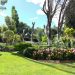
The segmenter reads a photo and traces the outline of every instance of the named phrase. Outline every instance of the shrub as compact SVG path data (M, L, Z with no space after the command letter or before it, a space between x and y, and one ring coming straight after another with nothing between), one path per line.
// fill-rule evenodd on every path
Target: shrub
M40 49L40 46L38 45L33 45L34 48L38 50Z
M46 49L50 47L46 45L33 45L34 48L38 50Z
M14 48L15 50L21 52L19 53L23 52L23 50L29 47L32 47L32 44L30 43L23 42L19 43L15 45L14 44Z
M12 45L7 45L4 43L0 43L0 51L14 51L14 46Z
M26 57L31 58L38 60L75 60L75 50L63 50L59 49L55 50L51 50L48 48L49 49L40 50L36 50L33 48L27 48L26 50L25 48L24 54Z
M3 51L5 47L6 44L4 43L0 43L0 51Z
M5 46L4 51L15 51L14 48L14 46L12 45L7 45L9 46Z
M35 48L33 47L29 47L23 50L23 55L29 58L33 58L33 53L35 50Z
M4 38L6 43L12 44L12 43L14 39L14 32L12 30L8 30L4 32L4 34L3 38Z
M43 55L42 50L36 50L38 51L34 51L33 54L33 58L37 60L43 59L42 55L42 53Z

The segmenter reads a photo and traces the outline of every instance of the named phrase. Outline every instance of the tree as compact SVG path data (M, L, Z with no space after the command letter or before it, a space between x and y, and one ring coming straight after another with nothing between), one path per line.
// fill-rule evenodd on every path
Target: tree
M8 30L4 32L4 36L3 37L6 41L7 44L12 44L14 39L14 32L10 30Z
M21 40L21 36L17 34L15 34L14 37L14 43L20 42Z
M2 29L3 33L4 32L8 30L8 27L7 26L3 26Z
M6 16L5 19L6 24L8 27L8 29L13 31L16 32L16 28L14 20L10 17L8 16Z
M24 33L25 35L28 31L29 33L30 28L26 23L20 22L19 21L19 26L17 27L18 33L18 34L22 34L23 32L24 29Z
M51 41L51 26L52 20L58 9L60 9L59 14L58 26L58 30L60 29L61 29L62 23L63 25L64 13L64 9L66 9L66 6L69 0L62 0L64 1L60 0L45 0L43 6L43 12L46 14L47 18L47 23L46 30L48 31L46 31L48 39L48 44L50 47ZM59 34L59 30L58 32L58 36Z
M2 32L2 27L0 27L0 35Z
M13 6L12 9L12 19L14 22L16 27L16 31L18 34L18 29L19 23L19 19L17 11L15 8L15 6Z
M61 33L61 29L64 22L64 19L67 8L69 4L69 0L63 0L62 5L61 3L59 14L58 27L58 40L59 40Z
M66 19L66 26L71 27L75 29L75 0L70 0L69 4L66 10L65 21Z
M23 41L25 41L25 39L29 39L30 41L31 35L31 29L26 23L20 22L19 21L19 25L17 29L18 30L18 34L21 35Z
M11 17L7 16L5 18L6 25L9 27L11 25L10 18Z
M61 1L62 0L57 0L54 6L54 1L56 0L45 0L43 6L43 12L46 14L47 18L47 24L46 29L47 27L46 31L47 30L48 44L50 47L51 41L51 27L52 19L54 16L56 12Z
M38 28L38 26L34 31L35 36L36 34L36 38L39 42L39 44L42 40L42 36L44 35L44 30L42 28Z
M66 35L69 37L73 37L75 33L75 30L72 28L67 28L69 27L65 28L64 33Z

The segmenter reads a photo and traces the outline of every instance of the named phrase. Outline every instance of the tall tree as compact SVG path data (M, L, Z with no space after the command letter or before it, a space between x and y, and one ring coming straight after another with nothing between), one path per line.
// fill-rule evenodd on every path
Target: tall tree
M66 17L65 15L66 25L69 27L71 27L75 29L75 0L70 0L69 4L66 11Z
M16 29L17 34L18 32L18 30L17 29L19 25L19 19L17 11L15 8L15 6L13 6L12 9L12 18L15 23Z
M62 26L64 22L64 19L67 8L69 4L69 1L71 0L63 0L63 2L61 4L59 14L58 27L58 40L60 38L61 30Z
M68 2L66 2L70 0L45 0L43 6L43 12L46 14L47 18L47 23L46 30L48 31L46 31L48 39L48 44L50 47L51 41L51 26L52 20L58 9L60 9L59 14L58 27L58 31L60 29L63 23L64 15L64 9L67 9L65 8Z
M28 31L29 33L30 28L26 23L20 22L19 21L19 25L17 29L18 30L18 34L22 34L23 32L24 29L24 33L25 35Z
M3 37L6 41L7 44L12 44L14 39L14 32L12 30L8 30L4 32L4 36Z
M13 31L16 32L16 28L14 20L10 17L8 16L6 16L5 19L6 24L8 27L8 29Z
M48 40L48 44L50 47L51 41L51 27L52 19L54 16L56 12L61 1L62 0L56 0L58 1L54 0L45 0L43 6L43 12L46 14L47 18L47 28L46 26L47 30L47 34Z

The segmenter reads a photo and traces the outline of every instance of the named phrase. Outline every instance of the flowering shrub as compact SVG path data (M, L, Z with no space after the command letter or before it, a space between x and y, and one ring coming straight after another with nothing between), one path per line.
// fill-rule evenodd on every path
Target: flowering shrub
M66 50L62 49L64 50L59 49L55 50L51 50L48 48L49 49L41 50L34 50L32 53L32 58L38 60L75 60L75 49L70 50ZM25 56L26 56L26 55L25 54Z

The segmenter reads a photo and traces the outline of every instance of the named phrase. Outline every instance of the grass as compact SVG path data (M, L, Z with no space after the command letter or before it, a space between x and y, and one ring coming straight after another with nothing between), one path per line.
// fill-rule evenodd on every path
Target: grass
M11 53L5 52L0 52L0 75L75 75L75 63L65 63L61 64L47 63L43 63L35 61L33 61L33 60L18 56L19 55L15 55Z

